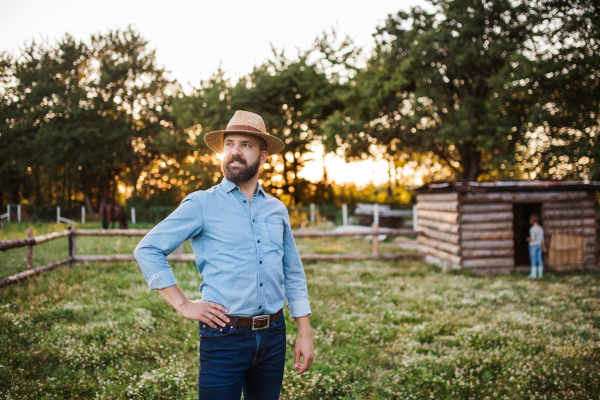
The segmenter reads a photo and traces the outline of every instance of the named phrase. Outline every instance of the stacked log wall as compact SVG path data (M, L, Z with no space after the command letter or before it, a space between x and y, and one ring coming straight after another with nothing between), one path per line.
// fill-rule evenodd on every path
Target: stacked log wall
M459 212L459 197L458 193L446 193L444 194L421 194L417 196L417 205L418 229L423 233L419 237L419 242L424 246L426 254L425 258L426 262L438 265L446 272L461 268L461 260Z
M460 229L462 268L470 269L477 273L482 274L504 272L509 272L514 268L513 215L513 203L493 202L484 201L480 203L465 203L460 205Z
M544 229L546 243L550 244L552 234L567 234L584 235L586 243L583 264L584 268L594 269L598 268L597 241L598 217L598 206L595 200L587 193L582 192L580 199L573 201L552 201L544 203L542 209L542 218ZM577 265L562 265L554 268L563 269L577 268Z

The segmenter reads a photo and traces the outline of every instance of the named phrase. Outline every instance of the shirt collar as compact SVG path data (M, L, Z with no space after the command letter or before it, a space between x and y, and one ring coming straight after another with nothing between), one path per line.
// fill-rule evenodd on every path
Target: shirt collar
M238 187L237 186L235 183L229 181L225 178L224 177L221 183L221 187L228 193Z
M222 179L221 185L227 194L236 188L238 188L236 184L230 181L229 181L225 178ZM257 185L257 193L262 193L263 195L267 195L266 194L260 184L259 182Z

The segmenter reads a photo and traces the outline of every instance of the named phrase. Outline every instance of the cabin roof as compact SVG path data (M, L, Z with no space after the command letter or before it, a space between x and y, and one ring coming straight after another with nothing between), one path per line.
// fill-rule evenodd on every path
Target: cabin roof
M592 181L500 181L478 182L468 181L466 182L447 182L429 183L415 189L419 194L432 193L446 193L457 192L461 193L478 192L527 192L572 191L600 191L600 182Z

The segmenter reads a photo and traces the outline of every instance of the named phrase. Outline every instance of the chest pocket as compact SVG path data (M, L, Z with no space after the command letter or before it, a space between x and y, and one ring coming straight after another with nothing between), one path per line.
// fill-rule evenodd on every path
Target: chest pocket
M284 227L282 218L269 218L265 220L270 240L272 243L279 247L283 247L283 241Z

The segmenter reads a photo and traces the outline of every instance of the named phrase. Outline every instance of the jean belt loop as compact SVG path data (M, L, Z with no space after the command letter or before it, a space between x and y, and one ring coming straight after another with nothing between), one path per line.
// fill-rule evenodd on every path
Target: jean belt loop
M238 318L240 317L236 316L234 322L233 327L232 325L232 330L235 330L237 328L238 320Z

